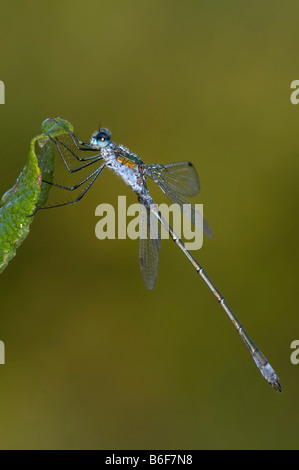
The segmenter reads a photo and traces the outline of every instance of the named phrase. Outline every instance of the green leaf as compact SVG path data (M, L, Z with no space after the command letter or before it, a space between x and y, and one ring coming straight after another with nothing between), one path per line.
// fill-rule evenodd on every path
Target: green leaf
M32 216L37 208L44 205L48 197L50 189L50 185L42 183L42 179L52 181L54 169L55 157L55 145L47 134L56 137L67 133L66 128L73 132L73 127L69 122L58 118L55 119L51 118L43 122L41 128L41 134L31 140L27 162L15 185L8 191L3 196L0 202L0 273L3 271L11 259L15 256L17 247L21 244L28 234L30 225L34 217Z

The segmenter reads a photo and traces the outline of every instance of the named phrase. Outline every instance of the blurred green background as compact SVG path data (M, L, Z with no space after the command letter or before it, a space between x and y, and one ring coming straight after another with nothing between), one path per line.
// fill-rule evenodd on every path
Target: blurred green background
M100 122L111 129L115 141L129 147L147 163L192 160L200 175L202 190L196 202L201 202L215 235L213 241L206 239L197 257L279 375L284 393L276 394L262 378L237 334L210 292L173 243L163 241L157 287L152 292L146 291L139 269L137 240L97 240L95 233L95 207L102 202L116 204L118 195L128 195L128 202L137 202L134 194L112 172L106 172L79 205L39 213L31 226L31 232L1 277L0 338L6 345L6 365L0 366L0 448L79 449L290 449L299 447L299 367L290 362L292 340L299 339L298 286L298 222L295 217L298 205L299 106L290 104L291 82L298 78L299 10L298 1L266 1L164 0L17 2L1 1L0 32L0 78L6 85L6 104L0 107L0 194L12 186L25 163L31 138L38 134L44 118L59 116L70 121L81 139L87 141ZM157 189L153 191L158 203L164 199Z

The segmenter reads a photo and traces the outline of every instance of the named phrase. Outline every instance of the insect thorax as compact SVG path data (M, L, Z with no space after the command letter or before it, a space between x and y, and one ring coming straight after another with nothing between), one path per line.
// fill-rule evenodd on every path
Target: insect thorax
M118 146L112 142L110 146L102 150L103 157L106 161L107 166L113 170L122 178L124 182L132 188L138 195L142 193L145 182L145 178L146 166L137 155L130 152L126 147L122 146Z

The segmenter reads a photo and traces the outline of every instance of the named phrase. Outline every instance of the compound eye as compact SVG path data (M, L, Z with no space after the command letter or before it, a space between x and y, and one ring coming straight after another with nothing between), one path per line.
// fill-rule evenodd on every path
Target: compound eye
M108 145L110 141L110 139L108 135L104 132L99 132L97 136L98 144L102 147L104 147Z
M91 144L94 145L101 147L105 147L110 143L111 139L111 135L109 131L105 129L100 129L100 131L94 135L93 136L91 140Z

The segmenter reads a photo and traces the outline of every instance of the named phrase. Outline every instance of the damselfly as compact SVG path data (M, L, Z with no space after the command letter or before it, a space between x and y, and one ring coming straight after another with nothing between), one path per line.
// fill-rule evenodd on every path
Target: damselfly
M79 202L99 177L105 168L113 170L136 193L139 201L145 208L145 219L139 223L146 227L146 237L141 237L139 251L140 267L146 285L150 290L154 287L158 270L158 254L160 247L160 230L152 231L151 219L155 218L168 232L170 236L181 250L210 289L238 332L263 376L276 391L281 391L279 380L274 370L265 357L252 341L222 295L208 276L203 268L186 248L184 243L164 218L150 195L146 182L147 177L153 180L170 200L183 210L183 206L190 204L183 196L196 196L200 189L198 175L191 162L181 162L162 165L156 164L147 166L138 156L122 145L118 145L111 140L111 134L108 129L102 128L98 131L94 132L89 143L82 142L75 135L65 128L76 151L72 150L60 137L51 137L51 130L47 134L54 143L63 162L69 173L73 173L92 168L88 175L72 186L66 186L43 180L43 182L71 192L80 189L80 193L78 197L67 202L39 208L36 210L58 207ZM202 218L202 230L208 237L212 237L212 232L206 220ZM79 162L79 166L71 169L67 155ZM93 156L80 157L77 151L92 152ZM190 218L193 223L196 215L192 204ZM63 125L54 120L59 125Z

